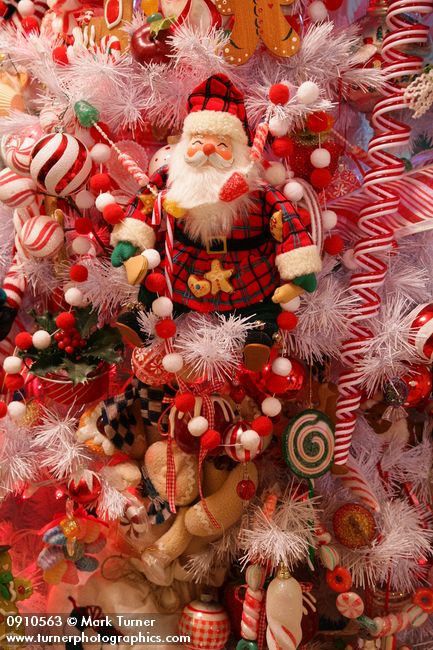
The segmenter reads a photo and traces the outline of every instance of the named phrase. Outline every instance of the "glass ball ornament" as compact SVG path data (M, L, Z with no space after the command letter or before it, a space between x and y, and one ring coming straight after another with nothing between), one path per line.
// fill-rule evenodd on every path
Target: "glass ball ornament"
M68 493L70 498L81 505L85 506L95 502L98 498L101 492L101 484L99 480L96 476L92 475L88 482L85 478L80 478L77 482L75 479L71 479L68 484Z
M286 399L291 399L295 398L305 385L307 375L304 365L295 359L290 359L291 365L291 369L287 376L282 376L273 372L271 365L267 365L261 374L266 391L275 395L283 397Z
M221 650L226 646L230 633L230 620L226 611L220 604L212 601L212 597L207 594L202 594L199 600L196 600L185 606L179 618L179 634L189 636L189 642L185 645L191 650Z
M433 361L433 305L431 302L420 305L411 312L409 316L411 317L410 333L408 337L408 342L415 347L419 355L423 358L429 361Z
M421 364L411 364L408 369L408 370L401 378L408 388L408 392L406 400L404 404L405 407L412 407L420 405L423 402L429 397L432 391L432 374L430 369L428 366Z
M151 176L162 167L168 163L172 155L175 145L169 144L159 149L155 152L150 160L148 170L148 175Z
M251 479L243 479L237 484L236 489L237 494L239 498L245 501L251 500L255 494L256 490L256 487L254 483Z

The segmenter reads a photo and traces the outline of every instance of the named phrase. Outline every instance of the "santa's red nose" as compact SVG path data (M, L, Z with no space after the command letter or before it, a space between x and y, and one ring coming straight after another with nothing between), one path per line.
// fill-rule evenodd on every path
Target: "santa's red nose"
M203 151L206 156L209 156L215 152L215 145L211 143L207 143L203 145Z

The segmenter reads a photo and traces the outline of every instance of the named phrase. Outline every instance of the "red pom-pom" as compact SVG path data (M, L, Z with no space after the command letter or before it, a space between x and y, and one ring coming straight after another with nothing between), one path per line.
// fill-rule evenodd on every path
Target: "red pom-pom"
M103 143L107 144L107 141L94 126L90 128L90 133L96 144L97 143ZM108 125L102 122L97 122L98 126L110 139L110 129Z
M18 334L17 334L15 338L15 346L21 350L27 350L31 348L32 346L32 335L27 332L22 332Z
M276 84L272 85L269 91L269 98L272 103L275 104L283 105L287 103L290 97L290 93L288 85L279 83L281 84Z
M168 318L160 321L156 323L155 327L155 331L158 336L163 339L167 339L173 337L176 332L176 325L174 320Z
M293 150L293 143L291 139L286 136L276 138L272 144L272 150L274 154L278 157L282 158L286 158L292 154Z
M74 264L70 269L70 279L76 282L81 282L85 281L88 277L88 270L85 266L78 264Z
M20 374L7 374L4 380L4 384L8 391L13 391L18 390L24 386L24 377Z
M325 252L331 255L337 255L343 250L344 244L342 237L338 234L334 234L327 237L324 241L323 245Z
M7 405L5 402L1 401L0 402L0 418L4 418L6 416L7 412Z
M166 281L165 277L162 273L156 272L151 272L146 278L144 283L147 290L151 292L158 293L163 293L166 287Z
M21 26L24 31L24 32L28 34L32 32L39 33L39 23L36 17L32 16L28 16L23 18L21 22Z
M313 170L310 176L310 180L313 186L318 189L322 189L328 186L332 180L332 176L329 170L325 168L319 169L319 168Z
M335 11L339 9L342 6L343 0L324 0L324 3L326 7L329 11Z
M308 227L311 223L311 216L309 212L309 211L304 208L297 208L297 211L299 215L301 221L304 227Z
M97 173L90 177L89 185L90 189L93 193L97 194L101 192L108 192L111 188L112 183L110 178L108 174L104 173Z
M74 314L70 312L61 312L56 318L55 322L57 327L61 329L66 330L73 328L75 325L76 320Z
M8 9L8 5L2 0L0 0L0 17L4 17Z
M271 434L273 429L273 424L269 417L263 415L254 419L250 427L260 435L260 436L265 437Z
M208 429L200 438L200 442L202 449L209 451L214 449L218 447L221 443L221 434L217 431L212 429Z
M103 217L105 221L111 225L114 225L121 222L124 219L125 215L124 211L120 205L116 203L113 203L108 205L103 208Z
M52 53L52 57L53 61L61 65L67 65L69 62L67 54L67 50L66 46L58 46L53 49Z
M323 111L319 111L314 113L309 114L306 121L306 125L309 130L315 133L323 132L329 129L329 124L328 115Z
M189 412L193 410L195 405L195 398L193 394L189 392L184 392L176 395L174 402L174 404L178 411L185 413Z
M90 233L93 229L92 222L89 217L80 217L75 220L75 229L78 234L83 235Z
M298 318L293 312L283 311L278 315L277 320L278 327L282 330L286 330L288 331L292 330L297 326Z

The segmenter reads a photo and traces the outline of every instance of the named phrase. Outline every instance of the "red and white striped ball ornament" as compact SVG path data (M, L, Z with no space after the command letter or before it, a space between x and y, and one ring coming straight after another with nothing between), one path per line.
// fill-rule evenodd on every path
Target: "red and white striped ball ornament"
M62 248L64 241L64 235L63 230L59 223L50 217L45 215L39 215L31 218L25 222L22 228L20 236L20 241L23 249L28 256L38 258L54 256Z
M30 174L41 190L50 194L64 197L74 193L86 182L91 171L92 163L88 150L82 142L72 135L64 133L54 133L43 136L35 145L31 153Z
M199 600L191 601L183 610L179 620L179 633L189 637L189 642L184 643L185 646L194 650L222 650L225 646L230 634L230 623L228 615L224 608L218 602L212 602L211 598L206 594L202 594Z
M34 182L31 178L27 178L17 174L12 170L7 167L0 172L0 201L6 205L13 208L22 207L29 205L35 200L36 186Z
M243 432L251 430L251 426L248 422L241 421L231 424L226 430L223 437L224 453L237 462L248 462L250 461L263 451L263 439L261 436L258 442L257 448L250 450L246 449L241 443L241 437Z

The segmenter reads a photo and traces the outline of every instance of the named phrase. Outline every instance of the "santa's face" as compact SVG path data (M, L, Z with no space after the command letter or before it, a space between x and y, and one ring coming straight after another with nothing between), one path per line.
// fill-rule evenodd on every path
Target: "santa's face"
M185 161L190 165L194 167L212 166L217 169L227 169L231 167L234 161L232 141L230 137L226 136L218 136L210 134L203 134L197 133L190 138L185 155Z

